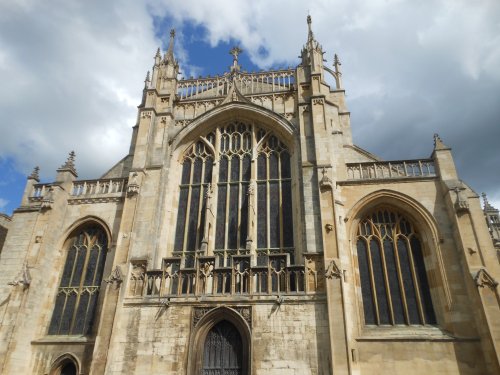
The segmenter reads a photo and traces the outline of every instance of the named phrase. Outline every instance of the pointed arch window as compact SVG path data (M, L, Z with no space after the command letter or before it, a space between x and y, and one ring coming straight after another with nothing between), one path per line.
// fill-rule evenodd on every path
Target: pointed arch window
M365 324L370 325L414 325L437 324L431 298L420 237L418 232L412 223L404 216L398 212L390 209L379 209L366 216L358 225L357 240L357 250L363 305Z
M293 229L290 154L285 144L274 134L256 125L236 121L215 129L189 147L183 156L177 221L174 245L174 255L181 255L185 257L185 265L194 266L194 257L197 252L204 253L210 236L214 237L212 247L221 265L227 265L232 254L249 254L250 243L254 242L258 258L261 262L271 253L289 253L293 263ZM215 218L213 230L206 220L207 208Z
M63 272L59 286L54 309L48 332L51 335L85 335L91 332L105 263L107 251L107 236L103 229L96 225L89 225L77 230L70 239Z

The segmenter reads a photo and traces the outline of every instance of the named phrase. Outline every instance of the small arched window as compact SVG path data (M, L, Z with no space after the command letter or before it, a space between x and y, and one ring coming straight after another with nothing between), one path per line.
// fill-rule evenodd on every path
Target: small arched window
M196 252L203 253L203 245L213 238L211 245L221 265L228 265L231 255L248 254L248 241L254 242L259 263L264 262L269 253L289 253L293 262L293 234L290 154L284 143L280 141L276 135L255 125L236 121L217 128L190 146L183 156L176 231L174 245L174 254L184 256L186 266L193 266ZM210 216L216 218L212 231L206 221L208 211Z
M365 324L370 325L420 325L436 323L425 266L420 236L413 224L399 212L389 209L378 209L365 217L358 223L357 242L357 250L364 312Z
M107 251L107 235L99 225L87 225L75 231L70 238L64 269L59 286L54 309L48 333L52 335L86 335L91 331L101 283Z

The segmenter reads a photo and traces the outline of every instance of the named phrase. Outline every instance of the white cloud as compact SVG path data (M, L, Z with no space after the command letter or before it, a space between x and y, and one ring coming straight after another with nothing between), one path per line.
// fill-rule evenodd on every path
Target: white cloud
M362 0L264 1L223 0L219 1L171 0L142 2L127 0L117 2L62 0L40 2L25 0L0 4L0 132L0 156L13 156L26 172L35 164L41 164L43 176L50 178L72 148L77 151L77 164L81 177L96 177L126 153L146 70L150 69L158 45L156 24L166 36L171 26L178 28L176 51L185 75L197 76L205 62L190 60L190 36L183 33L185 22L206 28L205 40L213 46L222 41L237 39L254 63L263 68L276 64L295 65L307 35L306 14L310 12L316 37L322 43L330 65L334 53L338 53L343 63L343 75L356 143L388 159L427 157L432 150L432 133L437 132L453 148L460 173L479 192L486 190L500 202L500 154L498 150L500 108L497 102L500 95L500 3L495 0L466 1L462 0L413 1L405 0Z
M5 208L9 202L10 201L0 198L0 213L1 211L1 210Z

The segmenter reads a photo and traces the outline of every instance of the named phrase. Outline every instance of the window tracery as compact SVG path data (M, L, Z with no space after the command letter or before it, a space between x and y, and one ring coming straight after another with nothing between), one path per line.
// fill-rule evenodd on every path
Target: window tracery
M422 247L418 231L410 221L401 214L390 209L379 209L366 216L358 225L357 238L357 250L362 296L365 324L370 325L423 325L436 323L425 266Z
M293 237L290 154L285 144L273 134L256 125L238 121L235 121L215 129L189 147L183 158L176 231L174 245L174 255L184 256L186 266L193 266L195 255L204 253L203 244L213 237L211 248L219 260L220 265L230 265L230 256L238 254L249 254L253 241L259 261L262 265L270 253L289 253L293 263ZM207 207L216 218L212 228L206 223ZM213 192L214 202L211 202Z
M107 253L107 236L101 227L96 225L90 225L78 230L70 240L70 246L67 253L64 269L59 286L54 309L48 333L52 335L85 335L91 331Z

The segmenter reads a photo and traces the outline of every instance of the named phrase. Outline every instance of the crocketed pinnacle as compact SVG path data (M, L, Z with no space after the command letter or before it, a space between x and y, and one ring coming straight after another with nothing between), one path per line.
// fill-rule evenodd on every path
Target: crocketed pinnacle
M164 61L170 63L175 63L174 55L173 53L174 43L175 33L175 29L171 29L170 34L170 36L169 45L164 57Z

